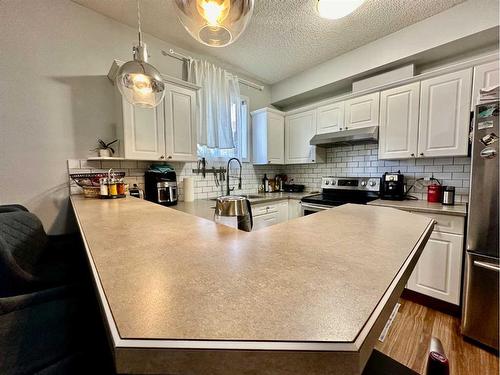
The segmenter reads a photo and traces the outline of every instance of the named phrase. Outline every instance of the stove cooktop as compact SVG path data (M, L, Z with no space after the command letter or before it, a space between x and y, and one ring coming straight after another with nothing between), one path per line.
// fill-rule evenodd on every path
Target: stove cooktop
M303 198L302 201L308 203L331 206L337 206L348 203L365 204L379 198L380 182L380 178L366 177L322 177L322 194L311 195Z

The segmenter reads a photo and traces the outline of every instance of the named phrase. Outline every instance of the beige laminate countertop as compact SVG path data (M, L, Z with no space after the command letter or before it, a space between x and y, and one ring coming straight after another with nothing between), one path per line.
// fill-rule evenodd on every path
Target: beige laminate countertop
M432 230L434 222L426 217L388 208L349 204L248 233L136 198L101 200L72 196L71 201L85 245L112 338L117 369L126 373L156 372L183 373L260 373L264 374L301 373L307 368L310 374L333 373L358 374L364 365ZM291 357L285 357L288 352L296 353Z
M174 206L170 208L180 211L209 220L214 220L214 214L215 200L207 199L202 199L200 200L196 200L192 202L186 202L180 201ZM274 193L266 193L254 194L259 198L250 198L249 200L252 204L269 203L291 199L296 200L301 200L303 197L318 193L312 192L291 193L289 192L278 192Z
M460 216L465 217L467 214L467 204L444 205L440 203L431 203L424 200L405 200L401 201L377 199L367 204L377 206L390 207L410 211L428 213L442 214L447 215Z

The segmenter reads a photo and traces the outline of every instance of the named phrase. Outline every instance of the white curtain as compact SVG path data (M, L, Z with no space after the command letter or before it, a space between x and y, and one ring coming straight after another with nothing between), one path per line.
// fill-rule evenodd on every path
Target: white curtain
M240 93L239 89L238 78L225 70L206 61L202 60L190 60L188 68L188 80L202 87L197 93L197 106L198 114L197 118L198 126L198 144L209 148L226 149L231 149L236 147L232 122L236 117L236 124L239 124L240 118ZM230 115L233 110L233 116Z

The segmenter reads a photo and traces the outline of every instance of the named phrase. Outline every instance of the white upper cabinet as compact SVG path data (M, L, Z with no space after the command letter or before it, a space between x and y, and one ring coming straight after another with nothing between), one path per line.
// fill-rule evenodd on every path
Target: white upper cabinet
M119 114L122 119L122 124L118 125L117 133L121 143L121 156L131 159L144 160L163 160L165 156L164 109L164 104L160 103L156 108L151 109L136 107L128 102L117 91L117 102L119 109Z
M380 97L380 114L379 137L379 159L401 159L415 157L417 152L419 107L420 85L419 81L407 85L387 90L381 92Z
M317 110L317 134L321 134L334 132L338 131L343 130L344 124L344 101L335 103L319 107Z
M374 93L351 99L345 101L345 130L379 125L379 92Z
M196 88L192 87L174 84L165 81L166 89L165 98L156 108L150 109L135 107L126 101L116 89L117 116L119 120L117 124L117 135L120 142L120 156L127 159L142 160L197 161L196 112Z
M467 69L421 81L420 117L418 149L418 157L465 156L468 152L468 135L469 131L472 75L472 69Z
M480 89L500 85L500 61L497 60L495 61L480 65L474 67L474 81L472 95L472 109L473 111L479 96Z
M284 117L284 113L270 108L264 108L251 113L252 117L252 156L253 164L284 164L285 154L284 148L285 140Z
M311 146L310 143L311 138L316 134L316 110L310 110L308 111L302 112L287 116L285 119L285 164L291 164L314 163L318 161L316 157L317 153L321 154L323 150L317 150L316 146Z
M164 101L165 105L165 156L167 160L190 161L197 161L197 156L196 121L195 122L196 110L195 104L196 98L194 90L169 84L165 86L167 90Z

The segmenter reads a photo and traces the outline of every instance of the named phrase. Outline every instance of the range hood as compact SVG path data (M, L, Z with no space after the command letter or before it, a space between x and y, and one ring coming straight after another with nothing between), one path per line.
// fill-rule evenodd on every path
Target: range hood
M310 144L320 147L326 147L337 144L348 144L371 143L378 143L378 125L369 127L328 133L315 135L310 141Z

